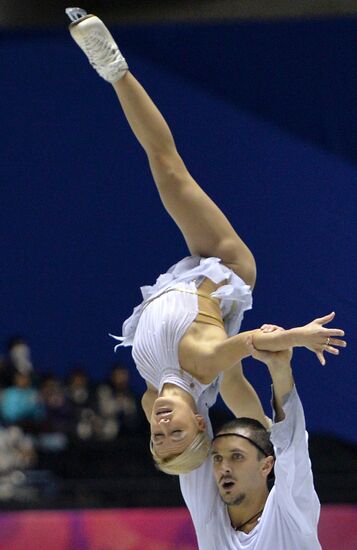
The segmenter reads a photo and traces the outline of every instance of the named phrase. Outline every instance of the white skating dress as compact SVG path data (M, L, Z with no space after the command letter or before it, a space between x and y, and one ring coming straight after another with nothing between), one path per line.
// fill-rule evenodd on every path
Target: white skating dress
M189 392L194 398L197 404L209 407L215 402L219 387L219 377L209 385L202 384L180 368L178 356L179 343L184 334L198 314L198 300L197 289L204 278L208 278L216 284L227 282L210 295L214 298L218 298L226 332L230 336L237 334L245 311L252 308L251 288L230 269L221 263L219 258L202 258L198 256L189 256L180 261L159 277L154 285L141 287L143 302L134 309L133 313L123 324L122 337L114 337L121 342L118 346L133 346L132 355L140 375L149 383L160 392L165 383L172 383Z

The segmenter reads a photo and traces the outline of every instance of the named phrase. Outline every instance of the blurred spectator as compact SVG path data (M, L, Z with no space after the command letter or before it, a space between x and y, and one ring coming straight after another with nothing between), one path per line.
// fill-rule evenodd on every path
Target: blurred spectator
M113 438L119 433L125 433L134 432L138 430L140 422L140 417L138 413L138 405L136 399L129 386L129 372L127 368L120 364L114 364L110 375L109 384L100 385L97 390L98 411L106 422L107 438Z
M21 336L17 335L11 337L8 341L6 347L6 354L0 361L0 387L9 387L12 383L13 377L16 372L27 374L33 372L33 367L31 357L31 350L26 340Z
M0 427L0 476L11 472L15 469L25 469L31 466L33 466L36 460L36 455L31 437L25 435L21 429L16 426L6 428Z
M24 434L20 427L14 426L4 428L0 427L0 502L19 500L23 502L27 500L33 496L33 489L27 482L28 469L37 465L37 457L32 438Z
M20 424L25 430L30 431L37 430L42 419L43 420L45 412L38 390L33 387L30 373L16 371L14 375L13 380L13 386L7 388L2 392L0 404L0 411L3 422L8 425L13 424Z
M71 409L69 401L67 397L65 388L62 382L56 377L52 375L48 375L43 381L41 385L40 392L45 410L46 419L44 425L44 432L54 433L58 432L65 433L69 432L71 417Z
M72 370L69 376L68 380L67 391L68 397L74 408L78 407L80 409L84 407L92 405L93 395L89 383L88 377L86 373L82 368L79 367Z
M54 451L66 448L68 444L68 437L74 437L83 440L113 440L120 434L138 432L141 425L141 416L137 401L129 386L129 372L126 367L118 363L113 366L108 382L99 386L95 392L91 386L85 370L80 367L73 369L65 386L56 376L49 375L42 381L38 391L33 384L34 376L30 349L25 339L20 336L15 336L8 341L7 354L0 363L0 386L5 387L0 400L0 417L5 425L17 424L27 432L37 433L37 448Z
M67 393L68 398L71 409L72 425L71 433L84 440L95 438L100 434L101 428L101 420L96 413L95 397L89 383L88 377L85 371L81 368L76 368L71 373L68 380Z

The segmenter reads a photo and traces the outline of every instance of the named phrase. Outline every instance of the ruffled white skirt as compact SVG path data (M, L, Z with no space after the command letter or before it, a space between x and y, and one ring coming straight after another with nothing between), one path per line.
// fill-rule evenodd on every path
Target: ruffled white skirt
M220 306L226 332L228 336L236 335L239 331L244 312L252 308L252 295L250 287L230 269L221 263L220 259L214 257L204 258L197 256L188 256L169 268L167 272L159 276L154 285L141 287L143 301L133 311L132 315L124 322L121 337L114 337L121 342L118 346L132 346L137 328L143 311L148 304L164 292L180 283L190 283L195 282L197 287L204 278L209 278L216 284L227 281L225 285L218 288L211 296L220 300Z

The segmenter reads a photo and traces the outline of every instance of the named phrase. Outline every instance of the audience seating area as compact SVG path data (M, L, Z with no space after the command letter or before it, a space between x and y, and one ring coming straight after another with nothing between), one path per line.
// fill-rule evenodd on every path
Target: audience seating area
M183 505L177 478L162 474L154 467L149 448L149 430L140 405L140 397L131 392L129 371L123 364L113 364L108 380L92 385L84 368L76 367L65 381L54 375L40 375L32 364L30 347L24 338L14 337L9 341L6 352L0 363L0 509L44 509L132 507L173 507ZM357 501L357 450L353 445L324 434L310 434L310 450L317 490L322 503L352 503ZM217 428L227 417L227 411L215 406L212 410L212 422Z

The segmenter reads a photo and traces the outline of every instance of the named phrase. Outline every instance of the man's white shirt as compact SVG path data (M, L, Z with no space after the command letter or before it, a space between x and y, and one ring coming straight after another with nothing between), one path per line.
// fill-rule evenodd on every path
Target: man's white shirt
M274 446L276 459L275 466L275 482L266 502L263 513L257 526L248 534L240 531L235 531L231 524L227 508L221 499L214 477L211 457L209 457L201 467L187 474L180 475L181 490L194 524L200 550L322 550L316 534L320 510L320 504L314 488L310 461L308 451L307 436L303 409L295 386L283 404L285 419L272 425L271 440Z

